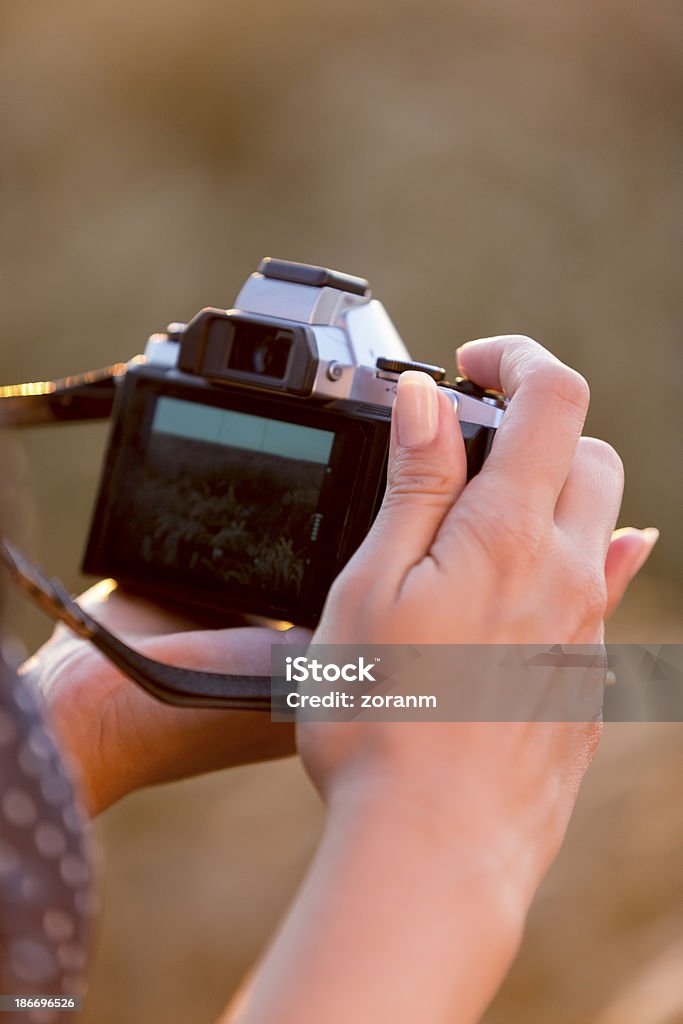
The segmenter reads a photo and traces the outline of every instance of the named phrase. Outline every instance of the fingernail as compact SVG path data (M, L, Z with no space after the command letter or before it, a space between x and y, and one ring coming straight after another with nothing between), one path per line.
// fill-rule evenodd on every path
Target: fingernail
M433 378L419 371L405 371L399 377L396 402L396 420L399 444L408 448L423 446L432 442L436 436L438 425L438 397L437 386Z
M641 548L635 561L634 574L640 570L651 553L660 536L659 529L650 527L640 530L642 541Z

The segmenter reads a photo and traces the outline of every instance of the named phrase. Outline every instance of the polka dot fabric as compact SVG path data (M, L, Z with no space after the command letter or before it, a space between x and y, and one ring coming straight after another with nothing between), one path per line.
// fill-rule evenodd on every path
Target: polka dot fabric
M84 995L89 923L96 910L86 823L58 749L44 721L39 699L28 681L18 676L0 660L0 995ZM66 1024L79 1016L68 1011L24 1010L0 1013L1 1024Z

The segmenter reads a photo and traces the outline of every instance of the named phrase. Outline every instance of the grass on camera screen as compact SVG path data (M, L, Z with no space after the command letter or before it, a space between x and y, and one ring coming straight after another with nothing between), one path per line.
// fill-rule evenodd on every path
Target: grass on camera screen
M335 438L334 432L163 396L157 402L132 503L128 507L127 533L138 549L127 553L135 560L179 574L194 586L220 587L229 584L291 596L299 595L321 522L318 506Z

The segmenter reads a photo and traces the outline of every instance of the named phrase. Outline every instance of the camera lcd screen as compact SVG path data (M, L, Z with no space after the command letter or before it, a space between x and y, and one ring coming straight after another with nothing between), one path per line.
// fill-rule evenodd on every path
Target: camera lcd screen
M267 463L270 457L284 458L327 466L335 436L334 432L294 423L270 419L231 409L223 409L181 399L163 396L157 400L152 426L152 435L165 435L193 442L204 442L209 445L234 448L241 452L261 453ZM187 447L197 455L197 444L184 446L181 441L180 449ZM178 443L173 443L174 455L178 456ZM205 454L208 448L200 445ZM244 473L244 467L241 463L239 469ZM224 472L224 465L221 458L221 468Z
M143 368L129 371L120 395L83 566L84 572L115 577L123 586L189 606L249 611L308 624L316 620L332 580L362 538L374 516L386 451L388 421L379 423L294 398L184 379L172 380Z
M301 595L307 567L329 530L326 496L343 448L335 431L164 395L148 397L144 431L134 468L121 478L117 498L116 525L119 571L123 578L134 576L146 564L160 581L186 581L193 589L263 591L286 602Z

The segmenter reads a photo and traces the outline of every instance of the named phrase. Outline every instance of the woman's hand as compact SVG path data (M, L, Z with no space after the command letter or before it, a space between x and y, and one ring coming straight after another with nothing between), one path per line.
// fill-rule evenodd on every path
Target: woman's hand
M270 715L257 711L176 708L157 701L129 680L88 643L59 625L51 638L21 670L38 684L62 747L75 765L88 810L94 815L135 788L241 764L294 754L294 734L291 725L271 722ZM146 656L175 665L216 672L270 675L272 643L305 643L311 633L302 629L280 631L262 626L199 630L196 623L104 584L96 585L78 600L94 617Z
M613 534L622 496L623 470L619 456L607 443L581 436L590 398L584 379L529 338L510 336L471 342L459 350L459 370L482 386L504 390L511 401L483 470L466 486L465 446L449 400L425 373L401 374L394 410L387 491L381 511L367 539L334 584L313 642L365 644L601 644L606 613L614 608L657 539L657 531L626 529ZM348 726L301 726L299 746L311 775L324 792L356 772L356 762L375 753L380 762L390 755L409 762L413 745L415 759L426 764L435 762L437 737L447 746L446 759L461 760L447 735L448 729ZM583 771L595 743L595 725L555 730L555 734L583 734L584 744L572 742ZM558 751L557 770L561 778L577 778ZM543 770L555 767L549 750L542 756ZM511 753L504 745L490 755L505 760ZM395 745L387 741L390 735L400 736Z
M401 642L408 634L411 643L600 643L605 610L615 605L656 540L656 531L623 530L610 542L621 499L624 475L619 457L607 443L580 435L588 409L589 391L584 379L530 339L513 336L474 341L459 349L459 369L482 386L505 390L511 401L483 471L466 487L465 449L449 400L426 374L410 372L400 376L392 433L388 488L380 514L367 539L335 583L314 640L318 642Z
M532 895L561 842L581 780L598 742L598 726L591 722L340 722L299 724L298 743L305 765L329 805L326 831L311 871L243 1006L231 1018L243 1024L303 1024L390 1021L394 1024L471 1024L478 1019L511 964ZM479 384L503 390L512 399L483 471L467 485L464 443L450 402L425 374L403 373L393 415L388 490L371 533L333 586L313 643L318 644L601 644L605 613L615 605L656 540L656 532L628 530L611 540L624 486L620 459L606 443L580 437L588 406L588 388L584 380L527 337L502 337L468 344L459 351L460 370ZM487 687L487 678L472 678L472 686Z

